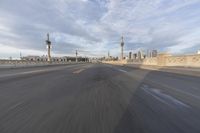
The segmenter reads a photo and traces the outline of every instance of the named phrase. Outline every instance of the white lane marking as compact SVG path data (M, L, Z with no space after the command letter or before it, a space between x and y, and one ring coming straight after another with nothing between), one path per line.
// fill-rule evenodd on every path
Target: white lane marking
M194 87L190 87L195 90L200 90L200 88Z
M57 70L61 70L66 68L70 68L74 66L75 65L70 66L58 67L60 68L56 67L58 68L51 68L42 70L38 70L28 71L22 72L11 74L9 74L1 75L0 78L13 76L22 75L30 74L44 72L48 72Z
M117 70L125 73L129 73L128 72L122 69L119 69Z
M169 105L166 101L163 100L159 97L153 94L148 90L146 89L148 88L142 88L144 87L140 88L150 95L161 102L165 104ZM170 105L170 106L171 106L172 105Z
M164 99L168 99L175 103L175 104L187 107L188 109L189 107L189 106L182 102L171 96L161 92L160 90L155 89L151 90L153 91L160 96L166 98Z
M12 74L1 75L0 77L2 78L3 77L15 76L20 75L31 74L35 73L49 71L53 71L51 70L47 70L49 69L45 70L39 70L31 71L23 72Z
M192 94L188 92L186 92L182 90L172 87L166 84L162 84L158 82L152 80L146 79L148 81L154 84L156 84L160 86L164 86L163 87L171 89L176 91L180 93L182 93L186 95L188 95L199 100L200 100L200 97L196 95Z
M8 110L12 110L23 104L25 102L20 102L10 107Z
M146 92L158 100L166 104L171 106L172 105L178 105L183 107L190 108L190 106L186 104L171 96L166 94L166 93L161 92L161 90L153 88L148 87L147 85L143 85L141 88Z
M74 71L73 74L78 74L85 70L86 69L81 69Z

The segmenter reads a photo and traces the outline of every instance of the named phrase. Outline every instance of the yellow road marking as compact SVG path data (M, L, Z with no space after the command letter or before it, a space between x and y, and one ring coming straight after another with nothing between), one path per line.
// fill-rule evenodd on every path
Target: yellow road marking
M86 69L81 69L74 71L73 74L78 74L85 70Z

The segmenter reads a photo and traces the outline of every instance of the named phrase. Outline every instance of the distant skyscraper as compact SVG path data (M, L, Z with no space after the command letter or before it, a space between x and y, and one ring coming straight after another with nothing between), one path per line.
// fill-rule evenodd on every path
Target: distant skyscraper
M124 45L124 39L122 35L121 42L121 60L125 59L124 58L123 51L124 53L124 47L123 49Z
M141 51L138 51L138 58L139 60L142 59L142 55Z
M199 51L198 49L197 54L200 54L200 50Z
M110 58L110 52L108 50L108 58Z
M136 59L137 57L137 53L134 53L133 55L133 59Z
M150 57L150 53L149 50L147 50L146 55L146 57Z
M157 50L152 50L152 57L157 57L157 53L158 54Z
M132 52L129 52L129 59L132 59Z
M22 53L20 51L20 59L22 59Z

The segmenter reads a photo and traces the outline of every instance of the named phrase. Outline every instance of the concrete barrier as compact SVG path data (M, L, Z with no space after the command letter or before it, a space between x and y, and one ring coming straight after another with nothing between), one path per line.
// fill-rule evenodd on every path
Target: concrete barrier
M82 62L63 62L65 61L61 62L62 61L58 62L51 62L51 63L44 61L32 61L16 60L0 60L0 68L15 68L26 67L30 67L43 66L58 65L67 64L71 64L84 63Z
M162 53L164 54L159 54L158 57L141 59L128 60L118 61L103 61L103 63L105 63L115 65L122 65L124 66L138 68L151 70L158 71L169 72L173 73L182 74L193 76L197 76L200 77L200 55L192 55L176 56L172 56L168 54Z
M173 56L169 54L165 53L159 53L157 57L141 59L135 59L119 61L104 61L104 63L115 64L123 65L124 64L134 64L152 66L171 67L195 67L200 68L200 54L190 55Z

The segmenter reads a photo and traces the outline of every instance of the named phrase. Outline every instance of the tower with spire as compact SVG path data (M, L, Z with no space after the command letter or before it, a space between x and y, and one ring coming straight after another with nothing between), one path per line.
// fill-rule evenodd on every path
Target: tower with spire
M124 37L122 35L121 40L121 60L125 59L124 58Z
M48 53L48 62L51 62L51 42L49 38L49 33L47 33L47 38L46 42Z
M76 62L78 62L78 51L76 49Z
M110 52L108 50L108 60L110 57Z

